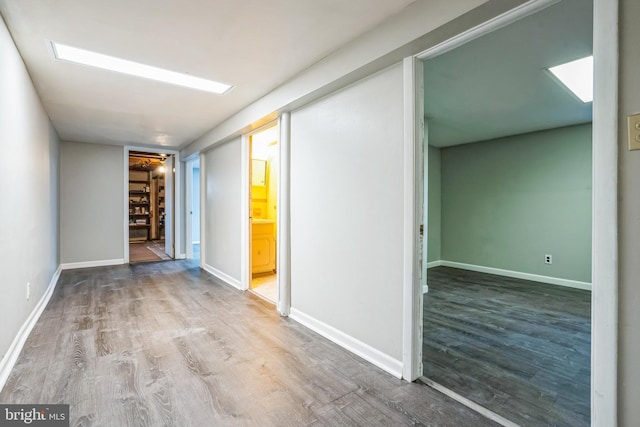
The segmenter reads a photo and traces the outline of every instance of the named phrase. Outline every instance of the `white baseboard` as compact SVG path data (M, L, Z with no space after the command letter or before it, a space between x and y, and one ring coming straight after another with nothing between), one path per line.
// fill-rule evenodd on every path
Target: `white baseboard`
M65 263L61 264L61 269L63 270L84 268L99 267L105 266L120 265L124 264L124 259L113 259L111 260L87 261L83 262Z
M429 262L427 264L427 269L436 267L441 266L443 261L441 260L437 260L439 261L435 261Z
M217 269L205 263L202 268L206 271L227 284L235 288L240 290L244 290L242 286L240 281Z
M291 308L289 317L326 338L357 355L394 376L401 379L403 369L402 362L362 342L351 336L304 313L294 308Z
M592 287L591 283L553 277L533 274L488 267L462 263L443 260L439 264L443 266L486 273L508 277L516 278L550 284L574 288L591 291Z
M62 270L60 265L53 275L45 292L21 327L6 353L0 362L0 392L3 389L27 339L32 330L48 303L56 286Z

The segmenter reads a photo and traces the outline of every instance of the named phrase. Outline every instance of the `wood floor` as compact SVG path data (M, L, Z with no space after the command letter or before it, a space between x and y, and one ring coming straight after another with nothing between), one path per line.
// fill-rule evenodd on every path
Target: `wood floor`
M253 275L251 283L251 291L252 291L275 305L277 302L277 275L274 273L271 274L267 274Z
M429 292L424 297L424 334L423 355L425 376L442 385L522 426L590 426L590 292L558 286L444 267L428 269Z
M191 261L172 261L63 271L52 299L34 328L0 397L2 403L70 403L71 426L302 426L306 425L347 426L489 426L494 424L463 406L427 387L398 380L293 321L277 315L272 305L249 293L243 293L219 283Z
M129 243L129 258L130 262L144 262L164 260L171 260L171 258L165 253L164 240L149 240L141 242Z

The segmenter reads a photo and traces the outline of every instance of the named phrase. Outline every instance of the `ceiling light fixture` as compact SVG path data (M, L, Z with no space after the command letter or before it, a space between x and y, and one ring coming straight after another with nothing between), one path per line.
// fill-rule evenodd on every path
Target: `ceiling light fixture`
M234 86L222 83L143 64L98 53L66 45L61 44L51 41L51 45L54 56L58 59L108 70L167 83L199 90L210 92L221 95L229 91Z
M587 57L549 68L550 72L584 103L593 102L593 56Z

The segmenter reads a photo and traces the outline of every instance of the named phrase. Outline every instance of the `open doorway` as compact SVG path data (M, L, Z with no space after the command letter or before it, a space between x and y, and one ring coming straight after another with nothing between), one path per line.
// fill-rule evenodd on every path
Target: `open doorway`
M186 255L187 259L192 259L199 264L200 258L200 229L201 225L200 216L201 210L200 206L201 194L200 190L201 186L200 163L200 157L186 162L186 203L187 219L186 228Z
M426 260L428 291L424 296L423 331L423 370L426 382L512 422L523 425L589 425L590 417L592 166L592 106L571 93L547 71L552 67L592 55L593 6L590 0L566 0L452 50L428 58L424 63L426 206Z
M129 151L128 198L128 227L129 259L130 263L172 260L175 256L173 243L174 237L173 217L174 207L173 187L174 177L173 155L136 151Z
M249 289L261 297L275 304L278 300L277 272L276 268L277 238L279 153L278 146L279 129L278 125L274 124L249 136L250 157L249 174L249 201L250 223L249 230L250 260L249 264L250 272L250 282Z

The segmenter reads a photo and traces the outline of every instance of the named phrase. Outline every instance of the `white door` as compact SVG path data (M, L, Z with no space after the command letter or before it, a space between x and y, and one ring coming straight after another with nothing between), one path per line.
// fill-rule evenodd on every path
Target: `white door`
M172 258L174 258L174 188L174 168L175 166L173 154L165 160L165 239L165 253Z

